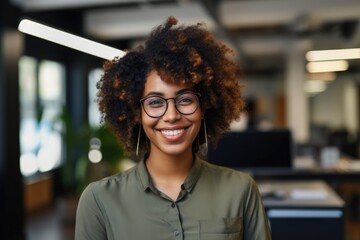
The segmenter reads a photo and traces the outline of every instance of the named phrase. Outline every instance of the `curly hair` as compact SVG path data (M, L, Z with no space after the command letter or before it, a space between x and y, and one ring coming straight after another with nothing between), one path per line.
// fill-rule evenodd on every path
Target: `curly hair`
M144 130L139 130L141 125L140 118L141 106L139 101L148 75L154 69L165 82L190 84L195 90L201 94L201 109L204 113L208 136L208 142L215 146L222 134L229 129L231 121L238 118L244 107L244 103L241 93L241 88L237 79L237 64L228 57L235 52L224 44L215 40L214 36L200 24L185 26L176 26L177 18L169 17L165 23L153 29L146 41L145 45L128 52L124 57L105 62L103 66L104 73L98 84L98 97L99 109L102 115L102 120L110 126L129 152L134 151L136 147L139 131L145 136ZM200 145L206 141L204 134L199 134L198 140L193 142L193 151L198 151ZM140 149L147 149L147 138L141 136ZM203 125L199 132L204 131Z

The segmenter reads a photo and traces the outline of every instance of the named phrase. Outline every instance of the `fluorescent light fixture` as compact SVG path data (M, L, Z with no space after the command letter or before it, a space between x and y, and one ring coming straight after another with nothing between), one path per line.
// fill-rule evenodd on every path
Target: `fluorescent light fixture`
M21 32L37 37L71 48L80 51L108 60L113 60L116 56L120 58L126 54L124 51L84 38L50 27L27 19L23 19L19 24L18 29Z
M306 53L306 57L307 61L325 61L347 59L360 59L360 48L353 48L351 49L342 49L326 50L310 51Z
M330 61L314 62L310 62L306 65L307 71L311 73L328 72L345 71L348 69L349 65L347 61L343 60L339 60L337 61Z

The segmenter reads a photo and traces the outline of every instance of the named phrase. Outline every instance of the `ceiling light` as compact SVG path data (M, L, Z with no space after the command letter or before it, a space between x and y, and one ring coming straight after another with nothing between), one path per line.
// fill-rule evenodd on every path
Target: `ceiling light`
M117 57L121 57L125 55L125 52L115 48L84 38L53 28L24 18L19 24L18 29L21 32L44 39L67 47L71 48L99 57L103 58L107 60L111 60Z
M311 73L326 72L346 71L348 69L349 65L347 61L343 60L339 60L337 61L329 61L315 62L311 62L306 65L307 71Z
M351 49L342 49L326 50L310 51L306 53L306 57L307 61L327 61L331 60L350 59L355 59L360 58L360 48L353 48Z

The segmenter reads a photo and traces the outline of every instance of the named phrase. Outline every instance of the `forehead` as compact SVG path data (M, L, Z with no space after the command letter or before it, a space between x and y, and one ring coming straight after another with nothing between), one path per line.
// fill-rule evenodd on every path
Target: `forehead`
M186 89L191 89L191 85L190 84L182 83L172 83L166 82L160 77L156 71L151 71L147 77L146 82L144 87L143 96L144 96L152 92L161 94L162 95L170 97L174 96L178 92L181 90Z

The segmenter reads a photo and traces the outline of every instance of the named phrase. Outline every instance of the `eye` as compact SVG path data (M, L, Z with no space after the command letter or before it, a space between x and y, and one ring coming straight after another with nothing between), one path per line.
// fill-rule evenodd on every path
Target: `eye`
M151 97L147 99L146 99L144 103L149 107L154 108L156 108L161 107L165 105L165 100L161 98L157 97Z
M196 96L194 94L190 93L185 93L187 94L183 94L177 97L177 101L176 99L177 104L184 105L188 105L194 103L196 100Z

